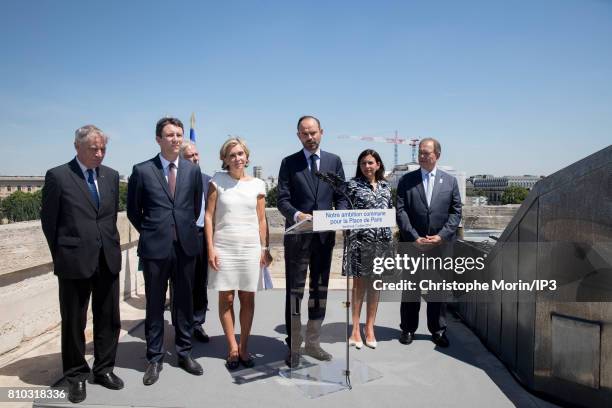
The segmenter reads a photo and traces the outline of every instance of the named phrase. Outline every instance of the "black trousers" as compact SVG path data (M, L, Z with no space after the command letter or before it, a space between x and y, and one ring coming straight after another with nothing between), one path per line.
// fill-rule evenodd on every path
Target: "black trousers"
M446 319L445 315L446 309L446 303L442 302L427 302L427 323L428 329L432 334L437 333L441 334L446 331ZM419 320L419 314L421 303L420 301L412 301L410 302L402 302L400 308L401 322L400 327L403 332L409 332L413 333L417 331Z
M100 252L98 269L92 277L85 279L58 279L61 322L61 343L63 370L64 376L70 381L83 381L90 375L90 368L85 358L85 331L87 320L87 313L90 296L92 300L94 355L93 374L102 375L112 371L114 367L121 324L119 308L119 281L118 274L112 274L107 267L103 252Z
M400 308L400 312L401 320L400 327L403 332L416 332L419 322L419 313L421 305L421 291L419 286L419 282L424 279L440 282L444 279L452 280L453 276L446 276L446 272L438 270L421 270L412 275L403 276L405 279L413 281L416 285L416 291L404 291L402 294L402 302ZM427 324L429 332L441 334L445 332L447 324L446 319L446 306L444 293L437 292L424 296L438 301L427 301ZM423 252L417 249L413 249L409 246L406 248L407 254L413 257L420 257L423 253L426 257L441 258L452 256L452 245L445 244L426 252Z
M332 239L322 243L318 233L312 234L286 235L284 239L286 279L285 323L287 335L286 341L289 346L291 342L292 321L294 321L293 327L301 327L301 303L304 296L305 283L308 269L310 270L309 283L308 320L323 320L325 316L328 287L334 240Z
M201 252L200 253L196 260L194 277L193 294L193 321L194 327L200 326L204 324L206 319L206 314L208 306L207 286L208 280L208 260L206 242L203 230L199 228L198 235L199 243Z
M169 258L158 260L142 258L145 285L146 303L145 334L147 346L147 352L146 357L149 362L162 362L164 355L163 345L164 331L164 307L169 279L172 283L173 291L172 302L176 352L179 357L188 357L191 352L191 339L193 327L193 301L192 294L196 257L186 255L175 240Z

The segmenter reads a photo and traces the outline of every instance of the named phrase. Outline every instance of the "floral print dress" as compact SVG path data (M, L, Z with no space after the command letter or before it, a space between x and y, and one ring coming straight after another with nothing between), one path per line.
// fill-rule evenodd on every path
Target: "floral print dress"
M353 230L346 230L344 234L344 246L342 274L355 277L372 276L372 265L374 257L389 256L392 244L392 233L391 228L377 228ZM347 193L353 204L355 209L387 209L392 208L392 199L390 185L384 180L378 180L376 190L364 177L357 177L349 180Z

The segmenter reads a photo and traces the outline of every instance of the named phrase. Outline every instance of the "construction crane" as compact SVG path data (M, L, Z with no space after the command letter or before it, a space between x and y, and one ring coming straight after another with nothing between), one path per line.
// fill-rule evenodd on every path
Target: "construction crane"
M400 138L396 130L393 137L369 136L361 136L341 135L337 137L340 139L350 139L368 141L381 143L385 143L394 144L394 165L397 166L398 164L398 145L410 145L412 148L412 162L417 162L417 157L416 150L420 139L415 138L409 139Z

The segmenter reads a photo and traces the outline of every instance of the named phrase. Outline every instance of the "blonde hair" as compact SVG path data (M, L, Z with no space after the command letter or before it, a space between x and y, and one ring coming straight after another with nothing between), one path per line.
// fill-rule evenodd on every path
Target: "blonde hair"
M229 167L225 162L225 160L228 155L230 150L234 148L235 146L240 145L243 149L246 155L247 161L244 167L248 167L249 159L250 152L244 140L239 137L231 137L225 141L220 150L220 159L222 162L222 169L226 171Z

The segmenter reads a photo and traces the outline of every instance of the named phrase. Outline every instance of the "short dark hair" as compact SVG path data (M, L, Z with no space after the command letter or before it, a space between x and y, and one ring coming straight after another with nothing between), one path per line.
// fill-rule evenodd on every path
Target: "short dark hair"
M382 161L379 154L375 150L371 149L367 149L361 152L357 160L356 178L365 178L361 170L360 165L362 159L370 154L380 166L378 170L375 173L375 180L378 181L385 179L384 175L385 171L384 163Z
M160 137L161 138L163 128L167 125L170 124L181 128L184 133L184 128L183 124L178 118L168 117L164 117L157 122L155 131L156 137Z
M299 132L300 125L303 120L308 119L312 119L316 121L318 125L319 129L321 129L321 125L319 119L313 116L309 115L305 115L305 116L300 117L297 123L297 129Z

